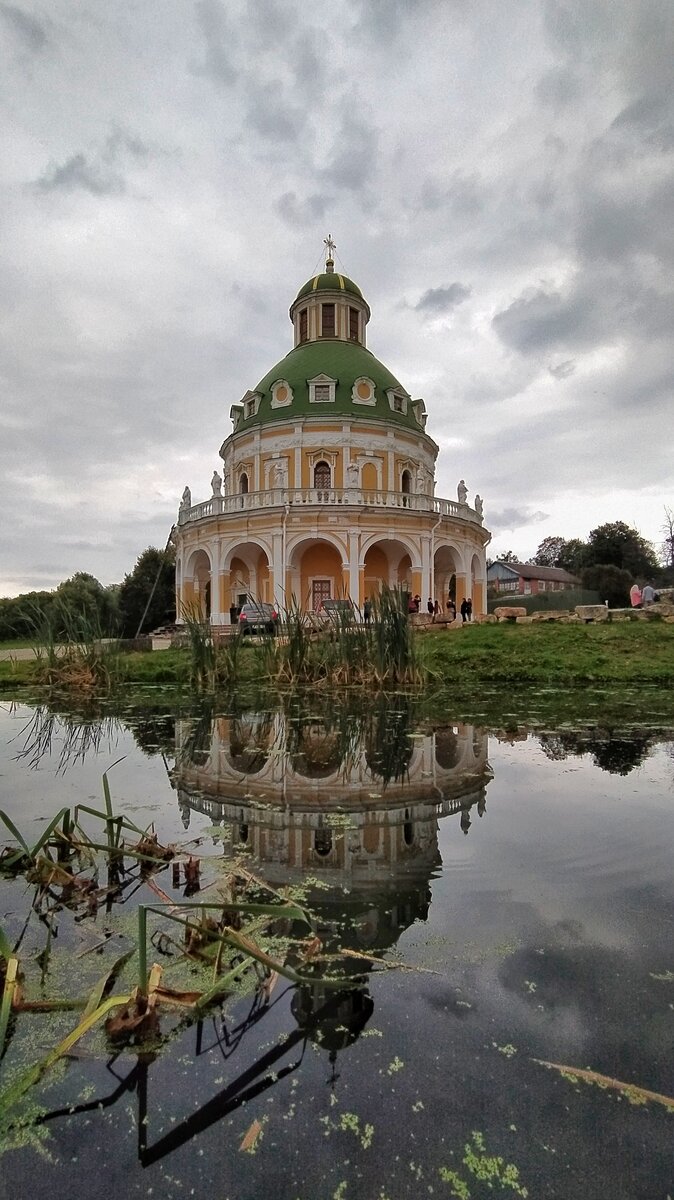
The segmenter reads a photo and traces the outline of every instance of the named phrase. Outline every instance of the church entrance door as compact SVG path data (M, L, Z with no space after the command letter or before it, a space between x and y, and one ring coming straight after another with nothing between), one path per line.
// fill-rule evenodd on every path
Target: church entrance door
M312 582L312 607L314 611L318 612L321 608L323 601L331 598L331 581L327 579L314 579Z

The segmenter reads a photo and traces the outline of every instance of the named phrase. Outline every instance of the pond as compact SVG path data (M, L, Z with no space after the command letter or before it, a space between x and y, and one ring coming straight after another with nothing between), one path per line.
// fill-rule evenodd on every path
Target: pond
M114 810L179 852L163 870L133 869L120 887L92 860L86 873L97 885L76 898L54 878L29 887L23 874L1 877L2 924L21 961L24 997L85 996L116 957L137 949L135 905L220 904L223 879L252 879L257 896L292 898L311 914L310 938L295 942L287 924L265 943L278 962L301 962L302 983L260 969L258 987L238 988L200 1014L160 1012L150 1038L115 1042L98 1027L85 1036L1 1119L0 1196L47 1190L52 1200L127 1195L245 1200L269 1194L282 1200L386 1200L424 1196L665 1200L673 1191L674 1097L674 743L664 730L604 735L591 728L465 725L448 706L431 714L398 695L351 708L344 701L291 700L274 708L188 711L169 704L95 719L6 703L0 706L0 805L32 847L60 808L103 810L102 775L106 771ZM14 1081L73 1028L82 1013L27 1010L10 1020L2 1080ZM147 953L170 973L185 948L157 927ZM176 974L172 987L202 986L203 968ZM81 821L104 845L100 819L83 812ZM341 987L323 977L331 960L340 964ZM120 974L136 969L131 953ZM3 825L0 846L13 841Z

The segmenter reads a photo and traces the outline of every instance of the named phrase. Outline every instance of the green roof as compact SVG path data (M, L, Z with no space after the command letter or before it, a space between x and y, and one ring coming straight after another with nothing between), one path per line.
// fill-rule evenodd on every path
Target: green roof
M315 276L306 282L299 290L295 302L303 297L308 295L315 291L329 290L334 291L343 291L352 294L363 300L362 292L356 283L344 275L334 272L330 273L326 272Z
M270 370L253 390L261 396L257 414L239 422L239 431L272 421L291 420L309 415L326 419L338 415L356 416L360 419L384 420L393 424L420 431L421 427L415 418L411 403L407 405L407 413L392 411L385 390L395 388L408 394L395 377L371 352L358 343L334 339L323 339L298 345ZM322 374L337 380L334 403L310 404L308 381ZM356 404L352 398L353 383L361 377L369 378L374 384L376 403L372 405ZM271 408L271 387L280 379L285 380L293 390L293 402L286 407Z

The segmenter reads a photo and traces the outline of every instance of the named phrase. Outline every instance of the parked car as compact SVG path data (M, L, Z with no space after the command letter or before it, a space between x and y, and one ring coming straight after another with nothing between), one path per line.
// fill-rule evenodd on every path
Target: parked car
M246 602L241 608L238 618L238 629L242 635L265 634L277 634L279 621L278 613L272 604L261 602Z
M353 602L349 598L334 599L328 598L323 601L319 614L318 614L322 621L341 627L352 624L355 618Z

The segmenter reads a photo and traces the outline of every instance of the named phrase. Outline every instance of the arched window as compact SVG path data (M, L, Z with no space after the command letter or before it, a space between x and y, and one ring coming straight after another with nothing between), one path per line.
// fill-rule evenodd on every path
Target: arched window
M240 476L239 483L239 489L241 494L247 494L249 491L249 481L247 473L243 472Z
M414 842L414 826L410 818L410 814L408 808L405 811L405 819L403 827L403 834L405 845L412 846Z
M329 464L321 459L314 467L314 488L323 491L330 489L331 485L331 469Z
M331 853L333 845L333 838L331 829L322 827L316 830L314 834L314 849L317 855L322 857L326 857Z
M405 498L403 501L403 506L408 506L410 501L406 498L409 496L411 489L411 478L410 473L407 469L402 472L401 484L402 492Z

